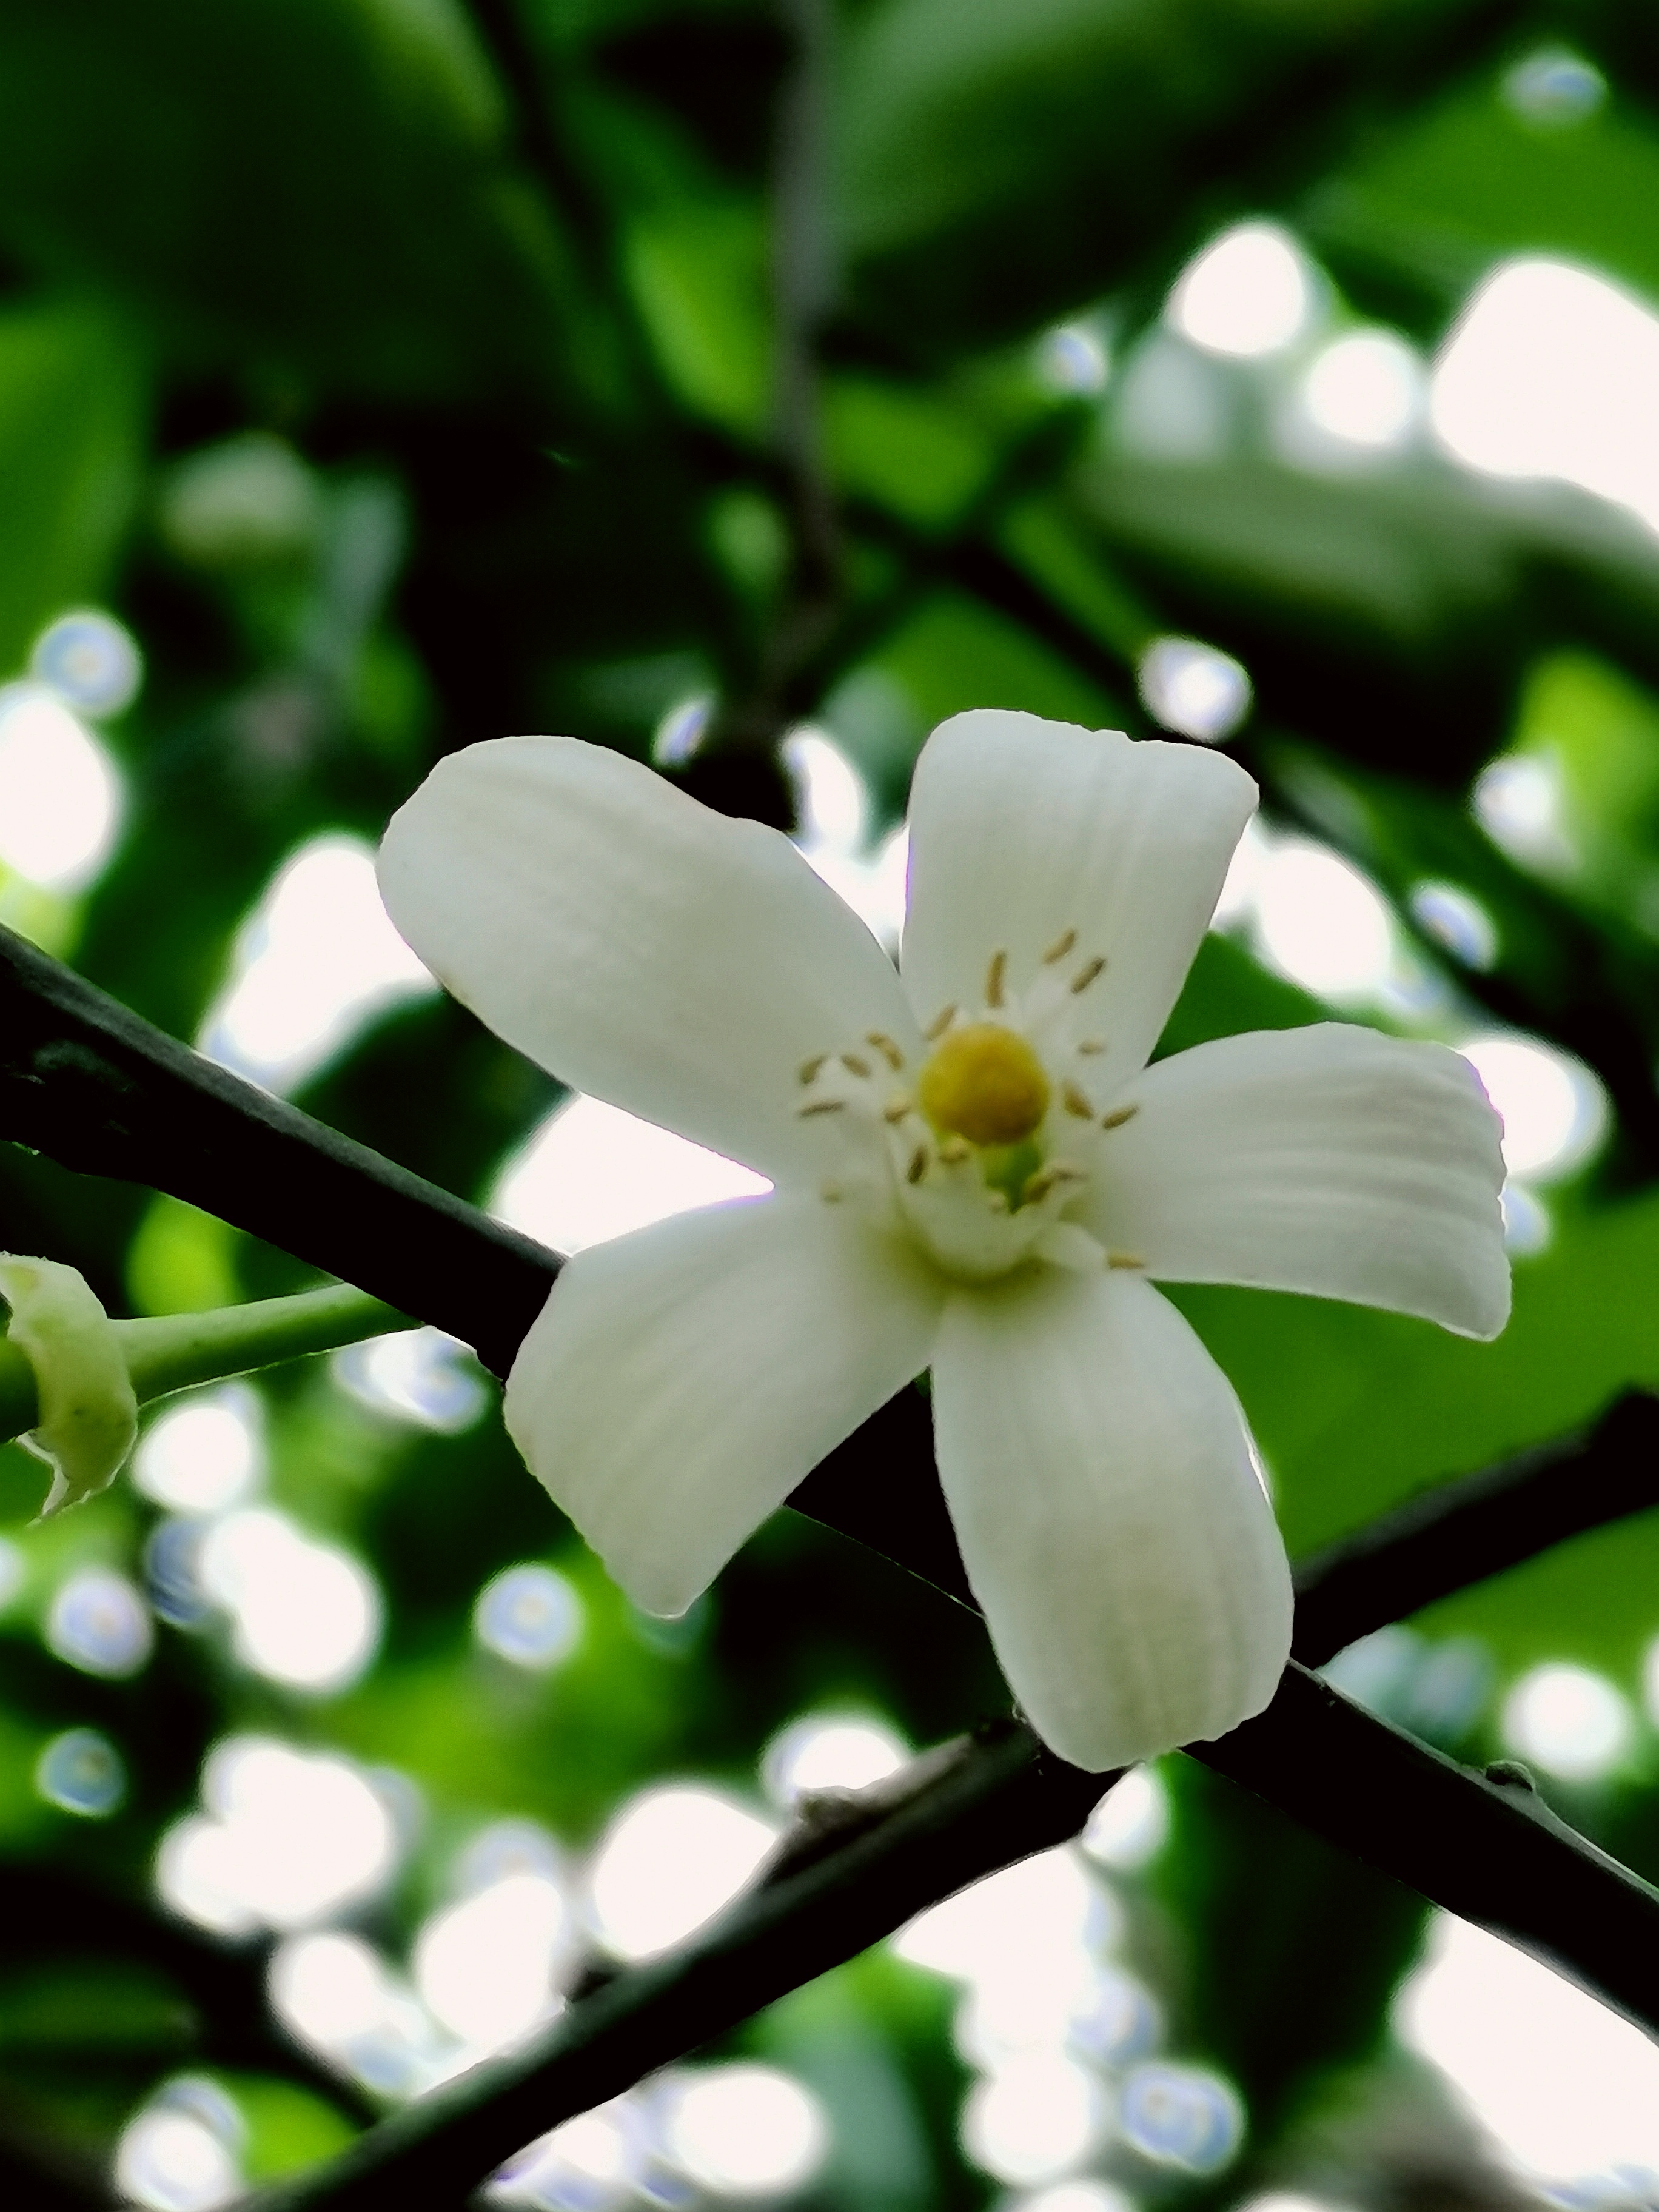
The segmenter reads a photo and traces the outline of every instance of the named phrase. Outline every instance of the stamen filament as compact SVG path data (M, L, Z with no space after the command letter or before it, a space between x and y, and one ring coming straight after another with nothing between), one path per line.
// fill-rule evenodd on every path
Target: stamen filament
M1050 1162L1028 1179L1022 1188L1022 1200L1027 1203L1034 1203L1047 1196L1051 1190L1060 1184L1087 1180L1085 1171L1073 1163L1061 1159Z

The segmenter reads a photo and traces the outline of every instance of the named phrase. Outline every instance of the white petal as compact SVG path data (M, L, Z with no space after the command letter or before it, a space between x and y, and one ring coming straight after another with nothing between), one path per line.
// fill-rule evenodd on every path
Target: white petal
M776 830L720 816L623 757L570 738L524 738L481 743L444 760L391 822L380 860L381 890L396 925L441 981L501 1036L574 1086L771 1176L810 1173L820 1157L812 1133L794 1121L797 1067L810 1056L853 1045L872 1029L914 1047L915 1033L897 977L868 931Z
M1441 1045L1392 1037L1359 1026L1322 1024L1294 1030L1245 1034L1209 1042L1154 1065L1127 1087L1141 1109L1132 1121L1103 1138L1086 1220L1103 1242L1143 1258L1149 1275L1171 1280L1245 1284L1338 1298L1431 1319L1462 1334L1489 1339L1503 1328L1510 1310L1510 1273L1501 1239L1501 1126L1466 1060Z
M871 1229L855 1214L795 1192L687 1213L585 1251L568 1264L521 1348L506 1387L506 1422L526 1462L622 1585L647 1611L682 1613L747 1537L836 1443L927 1364L944 1291L908 1245Z
M1063 973L1103 955L1109 965L1078 1001L1079 1019L1109 1048L1091 1070L1099 1082L1119 1081L1145 1063L1174 1003L1218 899L1232 853L1257 801L1255 784L1232 760L1194 747L1091 731L1011 712L984 710L957 715L934 732L919 759L911 793L909 901L901 963L911 1001L924 1024L945 1005L979 1006L992 953L1006 950L1010 988L1023 992L1038 971L1043 952L1075 930Z
M53 1480L40 1512L43 1519L106 1488L127 1457L137 1436L137 1401L118 1331L84 1278L70 1266L44 1259L0 1253L0 1291L11 1310L7 1337L22 1351L33 1371L38 1400L39 1424L22 1442L53 1468Z
M1088 1277L1053 1270L996 1291L953 1296L933 1355L933 1408L939 1471L968 1571L1007 1680L1037 1732L1063 1757L1092 1771L1117 1767L1189 1741L1212 1739L1261 1709L1273 1693L1289 1650L1291 1599L1284 1547L1253 1464L1241 1413L1228 1382L1182 1316L1147 1283L1122 1274Z

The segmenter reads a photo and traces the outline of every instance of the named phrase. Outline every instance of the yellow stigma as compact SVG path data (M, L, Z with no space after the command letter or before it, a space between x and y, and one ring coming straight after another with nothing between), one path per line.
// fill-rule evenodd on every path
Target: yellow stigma
M1042 1122L1049 1102L1049 1085L1039 1060L1024 1039L1008 1029L989 1023L976 1023L953 1030L939 1042L921 1071L916 1096L922 1113L940 1134L957 1134L980 1146L1015 1146L1033 1134Z

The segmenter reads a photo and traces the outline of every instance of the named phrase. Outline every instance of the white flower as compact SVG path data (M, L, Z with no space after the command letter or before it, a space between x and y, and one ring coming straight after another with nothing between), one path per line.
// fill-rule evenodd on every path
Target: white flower
M636 763L572 739L527 738L477 744L443 762L389 827L381 887L397 925L444 982L501 1036L570 1084L770 1176L773 1194L679 1216L584 1252L566 1266L508 1378L505 1417L526 1461L635 1600L653 1613L681 1612L812 1467L902 1385L930 1367L938 1462L966 1567L1008 1680L1041 1735L1067 1759L1099 1770L1226 1731L1269 1699L1287 1654L1291 1601L1285 1554L1229 1383L1155 1280L1249 1284L1353 1300L1490 1337L1508 1316L1498 1122L1467 1063L1444 1048L1339 1024L1224 1038L1148 1067L1257 794L1224 756L988 710L947 721L924 749L912 787L909 903L900 972L781 835L709 812Z

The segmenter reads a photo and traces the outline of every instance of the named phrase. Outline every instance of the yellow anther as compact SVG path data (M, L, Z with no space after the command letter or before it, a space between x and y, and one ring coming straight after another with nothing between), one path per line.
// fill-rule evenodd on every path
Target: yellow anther
M1132 1103L1114 1109L1103 1116L1101 1125L1103 1130L1109 1131L1120 1127L1133 1119L1139 1110L1138 1103Z
M940 1145L939 1150L940 1160L945 1164L953 1167L961 1165L970 1158L971 1148L965 1139L957 1134L946 1138Z
M904 1066L904 1054L894 1040L884 1032L867 1032L866 1041L885 1059L890 1067L896 1073Z
M1088 1038L1079 1041L1076 1048L1080 1054L1093 1056L1103 1054L1107 1048L1105 1040L1098 1038Z
M912 1102L907 1094L899 1091L890 1098L883 1110L884 1121L890 1125L896 1125L907 1118L914 1110Z
M994 1010L1001 1009L1005 1003L1005 987L1007 955L1006 950L1000 949L993 953L988 969L984 995L987 1006Z
M954 1030L939 1042L921 1071L917 1094L922 1113L940 1133L958 1134L975 1145L1004 1146L1020 1143L1040 1127L1049 1102L1049 1085L1046 1073L1030 1045L1015 1032L998 1024L977 1022Z
M912 1155L906 1170L906 1182L912 1185L919 1184L925 1175L928 1163L927 1147L918 1145Z
M803 1062L798 1071L799 1079L802 1085L810 1085L816 1079L829 1057L828 1054L819 1054Z
M926 1042L933 1042L943 1036L955 1018L957 1008L954 1002L945 1006L923 1032Z
M839 1055L842 1066L855 1077L860 1079L867 1079L871 1073L870 1063L860 1056L850 1053L844 1052Z
M1085 963L1073 978L1070 988L1073 994L1082 994L1105 969L1107 963L1104 957L1096 957Z
M1061 1099L1065 1110L1079 1119L1093 1121L1095 1111L1092 1103L1077 1084L1068 1079L1061 1086Z
M1109 1268L1122 1270L1139 1270L1145 1268L1146 1261L1142 1256L1132 1253L1113 1250L1107 1253L1107 1264Z
M1043 964L1054 964L1065 957L1072 950L1077 940L1076 928L1066 928L1042 955Z
M798 1118L805 1118L842 1111L846 1102L839 1099L823 1099L808 1103L797 1109Z

